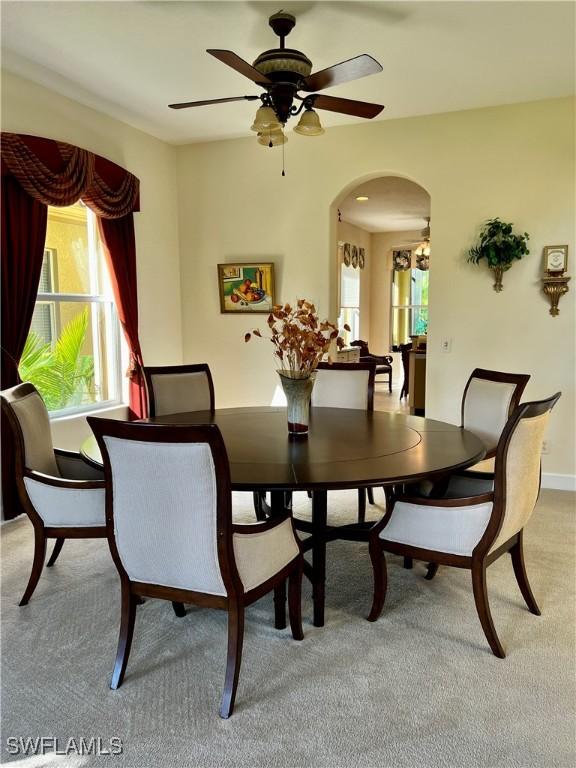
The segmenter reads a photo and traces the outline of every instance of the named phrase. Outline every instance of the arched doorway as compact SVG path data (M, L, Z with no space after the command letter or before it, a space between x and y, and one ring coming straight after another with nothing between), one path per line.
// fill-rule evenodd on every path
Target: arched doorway
M430 196L422 186L414 181L397 175L387 174L359 180L349 185L337 198L332 208L335 222L331 264L333 296L332 309L342 324L347 323L352 329L346 337L347 343L360 338L367 342L371 353L381 356L393 355L393 392L389 393L383 382L376 387L376 406L389 410L421 410L423 404L408 403L400 398L405 376L401 350L412 344L425 348L428 325L428 289L431 248L430 229Z

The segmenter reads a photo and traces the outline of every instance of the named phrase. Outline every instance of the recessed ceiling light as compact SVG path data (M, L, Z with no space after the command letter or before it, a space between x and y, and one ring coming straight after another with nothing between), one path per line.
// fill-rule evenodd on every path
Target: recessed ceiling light
M363 202L369 200L369 197L365 196L358 196L354 199L356 199L356 201Z

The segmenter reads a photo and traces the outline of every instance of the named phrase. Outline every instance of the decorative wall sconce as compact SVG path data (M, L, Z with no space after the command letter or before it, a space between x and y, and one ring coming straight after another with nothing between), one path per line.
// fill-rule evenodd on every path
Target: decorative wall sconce
M568 245L560 246L548 246L544 248L544 276L542 279L543 287L543 291L548 298L551 306L549 312L553 316L557 316L559 312L558 304L561 297L569 291L568 284L571 278L563 273L567 271Z

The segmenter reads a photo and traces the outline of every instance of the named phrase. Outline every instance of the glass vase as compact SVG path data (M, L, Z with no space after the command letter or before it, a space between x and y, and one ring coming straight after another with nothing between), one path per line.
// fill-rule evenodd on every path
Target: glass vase
M315 378L315 373L303 373L286 370L279 370L280 381L287 400L287 418L289 434L304 435L308 434L310 401Z

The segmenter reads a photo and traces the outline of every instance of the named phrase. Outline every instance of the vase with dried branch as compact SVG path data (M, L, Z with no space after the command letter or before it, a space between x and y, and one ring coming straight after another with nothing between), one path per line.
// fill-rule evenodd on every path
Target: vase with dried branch
M317 311L313 303L305 299L298 299L295 308L288 304L274 306L267 319L267 324L271 335L265 335L258 328L244 335L247 343L254 336L270 339L274 347L273 357L278 367L278 372L287 401L288 430L290 434L306 435L308 432L310 399L314 383L316 367L334 344L339 349L344 346L344 341L335 325L327 320L320 321ZM350 331L349 327L345 324L344 329Z

